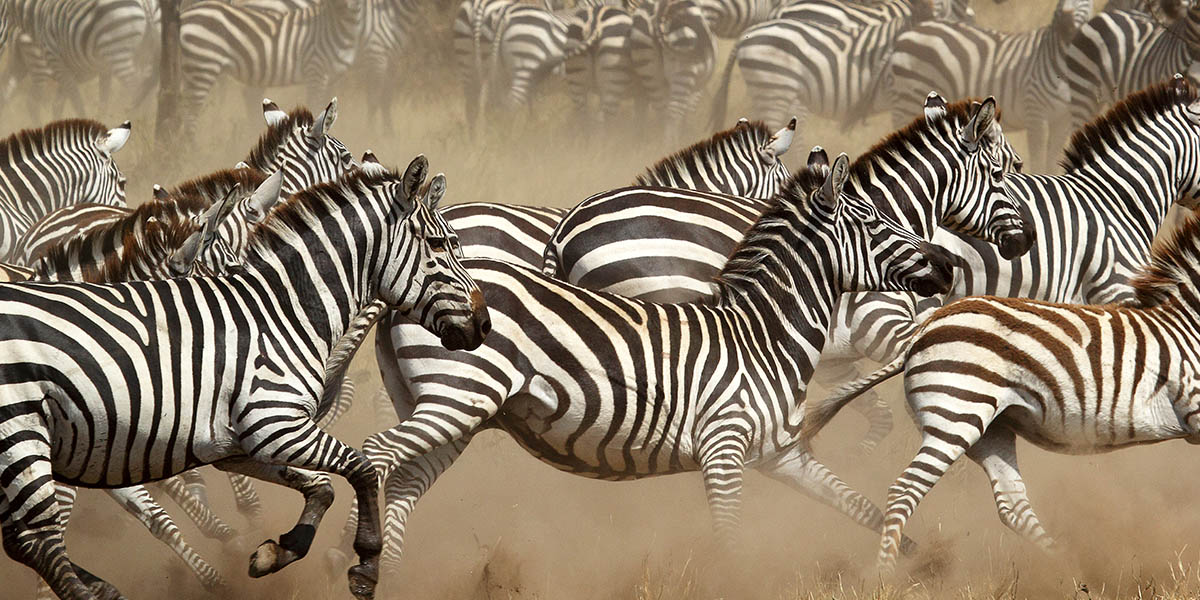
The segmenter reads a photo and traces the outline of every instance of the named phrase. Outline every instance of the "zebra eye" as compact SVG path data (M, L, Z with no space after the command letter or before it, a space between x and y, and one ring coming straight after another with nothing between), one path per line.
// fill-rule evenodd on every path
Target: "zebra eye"
M445 251L447 246L445 238L428 238L427 240L431 248L435 252L440 253Z

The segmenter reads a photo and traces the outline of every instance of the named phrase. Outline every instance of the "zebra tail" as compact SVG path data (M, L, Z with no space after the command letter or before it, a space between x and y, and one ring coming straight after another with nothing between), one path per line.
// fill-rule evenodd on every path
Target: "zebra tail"
M804 443L809 441L834 418L839 411L856 398L885 380L902 372L908 351L903 351L896 359L867 376L842 386L819 403L807 402L800 438Z
M543 257L542 273L549 277L557 279L564 279L559 274L560 261L557 249L552 237L544 250Z
M715 94L710 124L710 129L717 130L722 130L726 128L725 119L726 117L729 85L733 69L736 63L737 54L740 48L741 41L740 39L734 45L731 50L723 71L720 87Z

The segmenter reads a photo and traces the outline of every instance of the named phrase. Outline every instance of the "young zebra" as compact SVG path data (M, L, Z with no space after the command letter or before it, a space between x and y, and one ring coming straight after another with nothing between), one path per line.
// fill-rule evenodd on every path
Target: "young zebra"
M712 280L746 229L762 211L763 203L749 199L654 188L623 188L590 197L562 218L547 247L544 272L577 285L644 299L683 301L712 296ZM1000 245L1005 256L1022 255L1034 241L1032 235L1002 183L1010 150L994 120L995 101L972 105L968 100L947 106L939 96L931 95L927 100L925 116L891 135L854 163L849 184L854 194L872 199L883 212L929 240L940 226L951 227Z
M375 474L362 454L318 429L326 357L358 310L378 299L397 309L395 314L413 314L449 348L476 348L489 327L479 290L448 249L447 231L415 197L427 169L422 156L402 176L369 168L296 195L257 229L243 269L225 276L114 284L2 284L0 294L8 341L0 345L0 358L17 378L3 388L5 445L0 464L14 476L0 503L5 549L13 558L37 570L61 598L92 598L95 591L116 591L70 564L64 549L52 481L110 488L162 478L202 464L213 464L294 488L305 495L305 507L297 526L277 542L265 542L250 560L252 577L274 572L303 556L332 497L332 487L304 469L336 473L350 480L365 511L355 544L361 562L350 570L351 590L359 598L373 598L379 549ZM69 370L86 374L66 386L56 374ZM141 375L108 380L113 372ZM50 402L26 403L29 393Z
M630 56L629 35L634 23L630 13L621 7L596 5L577 10L567 22L565 49L565 67L569 95L579 116L586 114L590 92L598 97L596 115L601 122L609 121L629 95L632 71L632 60Z
M353 63L363 34L365 0L325 0L302 9L285 12L231 6L217 1L199 2L181 13L180 33L183 107L181 111L188 118L187 131L192 129L215 82L224 72L255 90L264 87L304 84L309 88L309 104L314 104Z
M1200 46L1200 8L1190 8L1184 17L1165 28L1141 12L1105 11L1092 18L1080 31L1067 54L1067 67L1064 73L1071 90L1071 129L1075 129L1086 123L1106 105L1168 77L1173 73L1186 72L1193 61L1192 49Z
M827 315L838 293L850 289L913 289L932 294L949 285L950 267L942 253L881 215L869 201L841 193L849 167L843 154L829 170L815 163L795 175L751 230L718 279L719 298L710 304L654 304L570 286L523 267L484 259L467 259L463 263L486 295L495 327L477 352L447 353L436 348L436 340L391 317L376 343L379 365L402 424L368 438L363 447L386 481L389 563L397 560L404 524L415 502L485 423L508 431L526 450L559 469L589 477L616 480L701 470L719 538L728 544L736 532L743 469L755 468L807 491L818 486L827 494L823 499L879 531L881 514L867 500L853 492L791 439L803 415L799 402L824 336Z
M934 0L888 0L877 5L859 7L856 12L866 23L859 29L849 29L785 17L773 19L750 28L735 44L726 63L713 108L713 123L722 123L725 117L729 84L735 64L740 66L752 107L751 113L769 121L780 120L791 113L799 115L801 129L810 113L847 120L858 119L872 108L877 92L881 70L892 50L897 37L912 26L935 16Z
M1018 129L1027 131L1033 163L1041 168L1049 162L1050 128L1067 118L1070 90L1062 78L1066 52L1077 32L1090 18L1091 0L1059 0L1050 25L1032 31L1013 33L989 30L963 23L930 22L922 23L899 35L890 62L893 123L898 126L912 118L908 109L933 89L954 98L993 93L1005 110L1005 124L1009 130Z
M98 122L83 120L65 120L54 122L39 129L20 131L0 141L0 260L13 263L12 254L18 238L40 218L52 211L75 203L88 202L111 205L124 205L126 179L111 156L123 147L130 135L131 124L127 121L117 128L107 130Z
M1200 316L1200 221L1192 217L1170 242L1152 250L1151 263L1133 282L1136 300L1126 306L1085 306L988 297L962 299L937 311L915 338L904 362L906 397L922 437L921 450L889 489L886 523L879 554L880 567L893 569L902 529L917 506L955 461L965 454L985 469L1002 523L1044 550L1057 550L1056 541L1046 533L1034 511L1018 468L1015 441L1017 435L1044 449L1073 454L1105 452L1140 444L1175 439L1200 440L1198 348L1200 341L1195 325ZM1200 126L1200 104L1193 104L1187 115Z
M984 244L947 232L939 232L933 240L964 261L963 276L956 281L952 296L991 295L1030 298L1044 301L1094 304L1131 301L1135 296L1129 282L1148 258L1154 237L1173 203L1193 210L1200 195L1200 133L1190 112L1200 93L1179 75L1134 94L1074 134L1066 154L1066 175L1052 176L1012 174L1005 179L1009 191L1024 204L1041 240L1018 260L1006 260ZM883 379L900 372L903 347L936 305L897 294L853 294L842 298L837 321L840 331L832 332L821 364L828 365L865 357L889 365L874 374L835 393L829 402L839 407ZM810 418L814 431L825 418ZM1090 240L1087 244L1066 243L1061 240Z
M116 80L119 89L135 89L142 79L136 58L149 28L149 16L142 0L57 0L51 3L40 0L5 0L6 12L0 15L0 21L7 21L8 28L28 34L17 44L32 44L21 51L32 84L44 91L55 84L60 88L53 104L54 114L62 114L65 101L69 98L77 114L87 114L94 102L85 103L79 89L80 85L98 76L100 100L105 103L109 100L112 82ZM39 102L30 102L35 120L39 120ZM0 49L3 49L3 32L0 32Z

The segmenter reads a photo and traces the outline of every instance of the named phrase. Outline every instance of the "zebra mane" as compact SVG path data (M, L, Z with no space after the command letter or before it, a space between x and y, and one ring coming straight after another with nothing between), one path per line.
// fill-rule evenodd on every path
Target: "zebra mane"
M318 184L297 192L276 204L262 221L252 231L246 254L248 258L274 254L278 247L292 243L297 233L309 229L313 224L327 215L341 211L344 206L356 196L357 191L386 182L402 182L402 175L390 170L374 169L355 169L344 174L336 181Z
M32 147L46 149L50 149L61 146L64 141L73 139L80 134L96 140L109 131L106 126L96 121L87 119L68 119L52 122L40 128L34 129L23 129L5 138L0 141L0 156L19 156L23 153L18 150L22 147Z
M931 134L937 137L944 137L948 135L957 135L960 128L968 123L972 114L972 104L982 100L976 98L968 98L946 104L944 117L932 120L923 115L917 117L907 125L891 133L866 152L858 157L850 166L850 177L855 180L870 178L873 164L886 161L894 154L910 153L909 145ZM1001 119L1001 112L998 107L995 118L997 124Z
M789 228L794 217L789 218L789 213L809 214L815 211L810 202L810 194L821 187L828 173L822 168L810 168L806 166L795 172L768 204L758 219L747 231L742 240L731 253L724 268L713 280L720 288L737 280L755 279L757 274L765 268L764 259L775 252L770 247L781 242L777 232L780 228Z
M1200 217L1191 216L1166 240L1152 246L1149 264L1130 282L1135 291L1137 307L1146 308L1159 305L1173 297L1179 297L1179 285L1193 283L1200 284Z
M311 127L316 119L306 107L297 107L288 113L286 118L269 127L252 150L245 162L253 168L264 172L272 170L276 162L278 153L294 129L300 127Z
M165 261L171 251L181 247L186 239L199 227L177 203L171 200L156 201L140 204L128 214L107 226L94 229L65 243L51 247L39 261L33 265L36 273L41 276L69 269L75 257L84 258L83 281L94 283L115 282L129 279L133 267L140 264L148 264ZM87 264L86 257L93 254L98 243L105 257L102 265ZM112 251L119 243L121 252Z
M718 132L708 139L702 140L682 150L676 152L658 161L635 179L634 185L645 186L667 185L671 180L673 171L694 161L716 164L729 147L743 146L756 149L771 139L772 133L763 121L754 121L743 125L736 125L729 129Z
M1068 173L1088 165L1099 156L1105 153L1105 148L1114 146L1127 137L1127 129L1134 123L1157 116L1176 106L1189 104L1200 98L1196 88L1182 80L1178 84L1173 80L1167 80L1128 95L1105 113L1082 127L1073 134L1060 164Z
M251 192L261 185L267 176L257 169L249 168L225 169L186 181L175 188L169 194L172 201L176 203L180 210L192 214L198 214L209 208L213 202L220 201L234 185L238 184L243 192Z

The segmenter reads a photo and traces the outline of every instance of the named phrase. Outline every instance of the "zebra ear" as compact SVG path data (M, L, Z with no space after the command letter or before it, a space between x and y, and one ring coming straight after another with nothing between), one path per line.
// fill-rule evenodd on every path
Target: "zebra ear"
M970 151L975 151L979 142L991 129L995 121L996 105L994 97L988 97L974 112L969 122L965 125L960 133L960 137Z
M248 199L248 222L253 223L261 222L266 216L272 207L279 202L282 186L282 170L279 170L263 181Z
M387 173L387 169L379 161L372 151L368 149L364 153L361 160L360 169L373 175L382 175Z
M120 150L129 139L131 132L131 122L127 120L118 127L110 130L96 140L97 147L102 151L110 155Z
M748 127L750 122L748 118L744 117L740 117L736 122L734 128L736 130Z
M840 195L849 175L848 158L845 153L841 153L835 160L825 179L824 183L820 189L817 200L826 207L831 209L837 205Z
M190 274L201 252L209 248L216 239L217 228L232 211L235 204L232 200L240 188L240 184L234 184L221 201L215 203L210 207L198 218L202 225L200 229L192 233L184 242L168 259L167 266L175 276L184 276Z
M404 195L402 199L407 205L411 205L413 201L419 198L419 191L427 176L428 168L428 162L424 154L416 156L406 169L402 179L402 191Z
M924 103L924 115L927 122L931 123L939 121L945 117L946 113L946 101L935 91L931 91L927 96Z
M807 167L811 170L819 169L827 170L829 166L829 161L826 151L820 146L814 146L810 151L807 161Z
M446 176L442 173L438 173L431 180L428 186L428 190L424 198L425 205L430 210L437 210L439 203L444 196L446 189Z
M328 133L337 117L337 98L334 97L323 112L316 118L308 136L314 139L319 139Z
M287 119L287 114L279 108L277 104L267 98L262 99L262 107L264 119L269 127L273 127Z
M249 169L250 165L244 161L239 161L233 168L234 170Z
M774 164L777 158L787 152L794 138L797 120L794 116L786 127L776 132L764 147L760 149L760 157L768 164Z
M154 184L153 189L153 199L159 201L163 201L169 199L169 194L162 186L158 184Z

